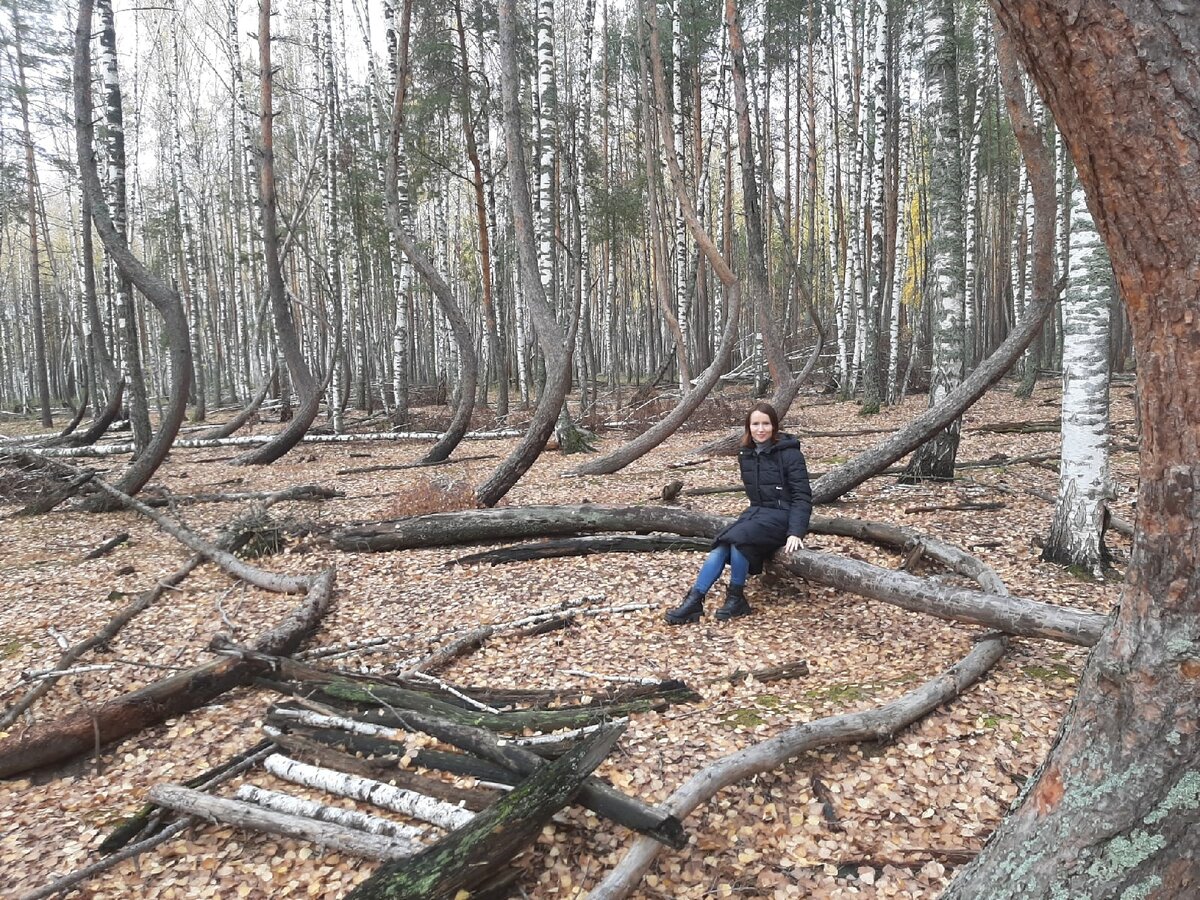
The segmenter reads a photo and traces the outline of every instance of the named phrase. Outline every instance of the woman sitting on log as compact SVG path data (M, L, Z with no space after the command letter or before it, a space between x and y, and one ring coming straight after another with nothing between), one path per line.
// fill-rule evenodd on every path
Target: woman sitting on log
M703 599L728 563L730 571L725 603L714 615L721 621L749 614L752 610L743 593L747 574L760 574L766 559L782 546L789 553L803 547L802 540L808 529L812 505L808 471L797 438L779 431L778 413L769 403L761 402L752 407L746 417L738 458L741 476L750 504L737 520L719 533L695 583L681 605L666 614L666 623L674 625L697 622L703 614Z

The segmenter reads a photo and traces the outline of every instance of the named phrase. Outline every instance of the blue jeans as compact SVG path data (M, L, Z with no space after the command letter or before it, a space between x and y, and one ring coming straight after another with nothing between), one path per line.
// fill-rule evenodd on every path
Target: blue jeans
M710 553L701 568L693 589L702 594L706 594L717 580L726 564L730 565L730 586L744 586L749 570L749 561L734 545L719 543Z

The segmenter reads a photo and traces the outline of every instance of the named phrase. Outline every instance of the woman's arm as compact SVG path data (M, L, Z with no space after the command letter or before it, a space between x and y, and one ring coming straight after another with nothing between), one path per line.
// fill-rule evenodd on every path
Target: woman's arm
M808 530L812 507L812 497L807 466L802 452L798 448L786 450L784 457L785 476L788 482L791 501L789 516L787 548L789 552L802 546L801 540ZM797 546L792 546L794 537Z

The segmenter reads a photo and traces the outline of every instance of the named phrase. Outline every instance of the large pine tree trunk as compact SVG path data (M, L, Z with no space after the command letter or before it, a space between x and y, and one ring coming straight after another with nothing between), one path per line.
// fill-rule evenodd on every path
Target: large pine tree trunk
M1138 0L1109 0L1082 5L1064 0L994 0L997 13L1054 112L1088 195L1088 205L1109 250L1131 324L1138 360L1138 397L1143 429L1137 532L1119 612L1090 657L1059 741L1011 814L979 856L952 884L948 897L1187 897L1200 890L1200 650L1200 382L1194 374L1200 370L1200 250L1195 241L1200 209L1200 8Z

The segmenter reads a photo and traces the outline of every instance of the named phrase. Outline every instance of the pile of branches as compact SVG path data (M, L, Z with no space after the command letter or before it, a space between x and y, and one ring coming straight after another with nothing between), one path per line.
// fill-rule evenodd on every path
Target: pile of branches
M355 676L227 645L224 652L258 668L258 682L287 698L271 707L263 723L264 740L214 774L208 772L185 785L159 784L151 790L148 803L104 841L101 852L115 854L133 839L146 848L158 836L193 823L216 822L314 841L330 849L386 862L349 896L357 898L419 898L500 896L520 872L511 863L540 834L546 821L571 801L671 848L682 849L688 838L678 818L621 791L593 774L625 729L629 715L698 700L699 696L678 680L625 685L589 694L539 689L498 689L458 686L416 672L393 678ZM401 820L306 799L246 782L230 798L213 795L210 789L253 767L280 780L363 802L401 816ZM474 780L467 788L451 782L436 773Z

